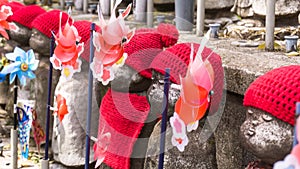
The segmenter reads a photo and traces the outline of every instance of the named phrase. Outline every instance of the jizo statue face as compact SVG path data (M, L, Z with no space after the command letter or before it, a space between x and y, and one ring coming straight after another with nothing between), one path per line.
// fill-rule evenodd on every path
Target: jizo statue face
M293 127L289 124L282 121L276 118L268 113L261 110L249 107L247 110L247 114L246 119L240 128L240 135L242 144L247 150L251 152L256 156L263 161L267 163L272 164L277 161L281 160L291 151L293 139Z
M161 114L163 106L164 92L164 75L159 73L155 71L152 71L152 84L149 88L147 93L147 97L151 106L151 112L157 114L157 115ZM169 96L169 101L168 116L173 114L175 104L178 99L180 95L180 85L175 84L171 82L170 81Z
M30 47L36 52L40 53L42 55L49 56L50 54L50 45L51 39L46 36L39 31L35 29L32 29L31 38L30 36L29 43Z

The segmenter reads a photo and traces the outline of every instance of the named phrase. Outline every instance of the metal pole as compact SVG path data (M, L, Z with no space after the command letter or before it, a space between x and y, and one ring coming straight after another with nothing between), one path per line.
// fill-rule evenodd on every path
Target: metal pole
M17 85L18 85L17 77L14 82L14 110L13 108L14 114L14 126L12 130L11 128L11 143L12 163L12 167L13 169L17 169L18 165L18 137L17 124L18 126L17 113L16 107L17 103L18 89Z
M147 0L147 27L151 27L149 28L153 27L153 0Z
M85 163L85 169L89 169L89 165L90 147L90 131L91 125L90 127L91 119L92 103L92 99L93 81L93 75L91 69L89 69L89 73L88 92L88 107L87 114L86 131L86 146ZM94 55L93 37L93 32L95 29L95 23L93 23L91 24L90 37L90 54L89 63L92 63Z
M275 5L276 1L274 0L267 0L266 8L266 34L265 45L265 49L269 51L273 51L274 49L274 36L275 18Z
M44 158L41 162L41 165L42 169L48 169L49 167L49 159L48 155L49 143L49 139L50 121L50 113L51 97L52 81L52 77L53 67L51 62L49 60L49 64L48 81L48 90L47 97L46 122L46 135L45 150L45 154ZM50 56L51 58L54 52L54 42L55 44L54 35L53 37L54 31L51 38L50 49Z
M169 89L170 83L170 68L166 68L165 70L164 85L164 94L163 107L162 118L161 127L160 144L160 145L159 164L158 169L163 169L164 158L165 144L166 129L167 121L168 102Z
M205 0L197 0L197 13L196 28L196 35L199 36L203 36L204 34L204 27L205 11Z
M88 13L88 0L83 0L83 11L84 13Z
M110 0L110 14L111 16L114 11L115 12L114 10L113 12L114 5L114 0Z

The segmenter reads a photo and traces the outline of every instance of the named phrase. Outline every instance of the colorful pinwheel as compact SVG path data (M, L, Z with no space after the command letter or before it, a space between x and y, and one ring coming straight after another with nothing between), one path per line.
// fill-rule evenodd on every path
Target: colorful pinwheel
M55 69L61 70L61 76L68 80L72 78L73 74L76 72L80 72L81 70L81 61L79 58L84 49L84 47L83 49L84 43L77 43L79 42L81 38L78 34L76 27L69 23L69 20L67 21L63 30L62 29L62 22L61 24L62 16L62 11L60 14L59 31L57 35L54 35L55 39L56 47L53 55L50 59L50 60L52 64Z
M21 85L25 86L26 84L26 78L32 79L36 77L33 71L37 69L39 62L39 60L36 60L35 57L33 50L31 49L26 52L20 48L16 47L15 47L14 51L15 52L6 54L7 59L14 62L9 65L4 67L0 73L3 74L10 74L10 83L12 83L15 79L17 75L20 81Z
M111 81L114 79L113 70L112 72L112 67L118 65L122 65L125 63L126 57L124 57L124 51L123 49L124 45L130 41L134 34L134 30L130 30L129 26L126 26L125 23L124 18L127 17L130 12L131 8L131 4L127 6L126 10L120 15L116 19L115 12L116 8L123 0L117 0L113 9L111 17L108 23L106 23L103 17L102 12L98 4L98 14L100 22L101 32L93 32L93 43L96 49L95 52L95 56L91 65L91 69L93 72L93 76L103 83L103 85L107 85Z

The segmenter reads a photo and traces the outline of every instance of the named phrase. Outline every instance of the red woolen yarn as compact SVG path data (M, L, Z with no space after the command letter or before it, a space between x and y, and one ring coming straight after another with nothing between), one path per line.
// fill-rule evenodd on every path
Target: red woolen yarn
M153 32L149 30L149 33L148 31L144 31L145 29L142 31L136 31L135 34L129 42L129 43L124 46L124 52L128 54L128 56L136 52L144 49L151 48L162 49L163 47L163 45L161 41L161 35L156 32Z
M128 58L125 63L129 66L137 71L142 76L150 79L152 77L152 73L150 67L150 65L153 60L156 56L158 54L162 51L162 49L156 48L147 48L149 49L144 49L136 52L131 55Z
M33 22L32 23L32 28L34 28L38 30L45 35L50 38L52 37L51 31L55 31L55 33L57 33L59 29L60 13L62 11L56 10L51 10L51 11L44 13L35 18ZM62 26L64 26L67 21L69 17L67 13L63 12L62 19ZM72 21L71 17L69 20L70 24Z
M3 5L10 6L13 13L13 14L18 10L26 6L21 3L13 1L14 2L11 2L0 5L1 7ZM7 19L7 21L11 22L11 17L13 16L9 16Z
M24 7L20 9L13 13L13 15L11 17L11 21L18 23L30 29L32 28L32 23L35 18L40 15L46 12L47 11L37 5L31 5Z
M250 85L245 94L244 99L244 106L248 106L260 109L289 124L294 125L295 121L295 112L296 102L300 102L300 66L296 65L291 65L274 69L259 77Z
M175 45L177 42L179 37L179 33L175 25L164 23L160 23L162 24L159 24L157 28L157 32L161 34L161 38L164 45L164 47L169 47Z
M104 162L105 163L112 168L117 169L130 169L130 157L135 143L138 137L150 110L150 107L147 100L145 96L140 96L136 94L118 92L109 90L103 98L101 103L100 110L98 136L104 129L103 133L110 132L111 134L111 141L108 147L106 155Z

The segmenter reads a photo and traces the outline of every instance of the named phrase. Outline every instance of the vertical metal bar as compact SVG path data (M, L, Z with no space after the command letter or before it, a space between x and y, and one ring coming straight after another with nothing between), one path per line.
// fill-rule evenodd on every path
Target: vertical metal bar
M275 18L275 5L276 1L274 0L267 0L266 8L266 34L265 45L265 49L269 51L273 51L274 49L274 36Z
M203 36L204 34L204 27L205 11L205 0L197 0L197 14L196 29L196 35L199 36Z
M88 94L88 108L87 112L86 129L86 148L85 165L85 169L89 169L89 165L90 147L90 126L91 120L92 102L92 98L93 80L93 75L91 69L89 69ZM89 62L90 64L93 60L94 54L93 37L93 32L95 29L95 23L93 23L91 24L90 37L90 55Z
M18 122L17 117L16 107L17 103L18 89L18 80L19 79L15 78L14 85L14 111L13 109L14 113L14 130L17 130L17 126Z
M88 0L83 0L83 12L86 13L88 12Z
M163 107L162 118L161 127L160 144L160 145L159 164L158 169L163 169L164 158L165 144L166 129L167 121L168 102L169 89L170 83L170 68L166 68L165 70L164 85L164 94Z
M153 0L147 0L147 27L148 27L152 28L153 26Z
M49 139L50 121L50 114L51 98L52 80L52 73L53 67L51 62L49 60L49 64L48 81L48 92L46 116L46 138L45 149L45 153L44 160L48 160L48 155L49 143ZM54 52L54 44L55 40L53 34L51 38L50 49L50 56L51 58Z

